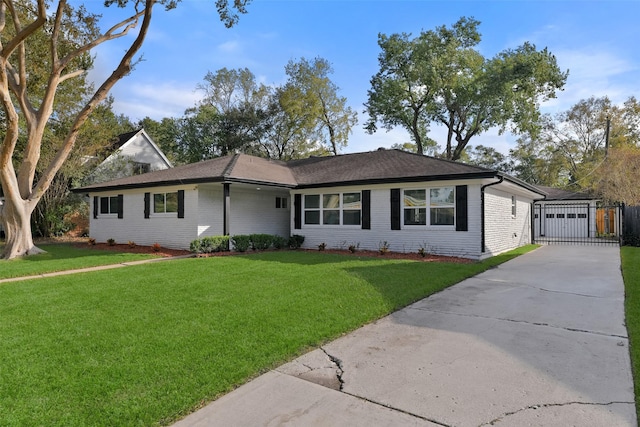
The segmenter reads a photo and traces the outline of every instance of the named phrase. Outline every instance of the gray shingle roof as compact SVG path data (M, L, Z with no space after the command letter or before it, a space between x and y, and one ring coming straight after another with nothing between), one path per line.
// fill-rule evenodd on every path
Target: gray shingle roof
M77 192L102 191L104 190L131 188L143 188L164 185L171 185L210 182L230 181L278 185L292 188L296 183L290 171L283 162L266 159L240 154L227 156L185 165L172 168L90 185L72 191Z
M544 186L536 185L535 187L542 191L546 196L545 200L551 200L555 201L566 200L570 201L575 200L592 200L593 197L585 193L578 193L556 188Z
M372 183L380 183L475 178L488 178L502 175L497 171L475 166L405 152L398 150L377 150L377 151L322 157L314 157L286 162L261 158L243 154L237 154L168 169L78 188L73 192L103 191L130 188L144 188L156 186L210 182L239 182L295 188ZM534 191L533 187L514 178L508 177L508 179Z
M404 180L416 180L424 178L435 179L442 177L452 178L466 176L473 174L488 174L492 176L496 173L488 169L406 152L399 150L379 150L375 151L327 157L311 158L292 161L288 164L294 175L299 186L318 186L348 183L371 182L390 182Z

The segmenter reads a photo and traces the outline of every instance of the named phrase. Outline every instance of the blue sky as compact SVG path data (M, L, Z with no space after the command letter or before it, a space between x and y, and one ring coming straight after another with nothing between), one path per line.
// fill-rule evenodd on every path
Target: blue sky
M481 44L477 47L485 57L492 57L502 50L515 47L528 40L540 49L547 47L556 57L561 68L570 72L565 89L558 98L542 105L543 112L561 112L585 97L607 95L617 104L632 96L640 97L640 32L637 21L640 16L640 0L604 0L537 0L449 1L427 0L254 0L235 27L227 30L218 19L213 0L182 0L177 9L167 12L159 8L155 13L150 32L143 48L143 59L132 74L118 83L112 92L115 111L136 120L148 116L154 119L182 116L185 109L194 106L200 95L195 89L207 72L224 68L249 68L261 83L278 85L285 81L284 65L291 59L322 57L328 60L334 68L332 79L351 107L359 113L359 122L354 129L345 152L367 151L408 141L408 134L401 129L368 135L362 129L367 117L363 112L371 77L378 71L378 34L409 33L414 35L441 25L450 26L462 16L473 17L480 21ZM124 47L116 43L97 49L96 67L91 76L97 79L113 69ZM472 145L489 145L505 153L514 146L515 137L491 131L471 140ZM429 136L443 143L446 135L443 129L433 127ZM101 11L101 1L84 2L91 11ZM115 12L102 10L105 24L112 22Z

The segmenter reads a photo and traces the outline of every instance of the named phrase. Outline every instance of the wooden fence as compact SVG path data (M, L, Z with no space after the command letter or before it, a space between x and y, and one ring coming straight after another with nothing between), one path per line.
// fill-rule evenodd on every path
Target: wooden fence
M640 246L640 206L625 206L623 216L623 245Z

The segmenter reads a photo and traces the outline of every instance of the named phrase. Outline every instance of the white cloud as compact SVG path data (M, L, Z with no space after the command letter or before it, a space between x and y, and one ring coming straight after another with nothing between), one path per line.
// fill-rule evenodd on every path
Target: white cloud
M625 75L636 75L640 67L629 60L615 54L613 50L606 47L591 47L576 50L567 50L557 52L558 63L561 69L570 71L564 90L558 93L557 98L546 102L543 106L543 111L553 113L564 111L568 109L579 101L593 96L598 97L608 96L615 103L621 103L637 91L637 76L629 79L625 79Z
M194 106L201 98L201 94L193 89L196 83L179 83L173 82L151 83L147 82L142 84L138 83L121 87L114 92L114 110L127 116L133 120L141 119L147 116L155 120L159 120L166 117L181 117L186 109Z
M237 41L228 41L218 45L218 50L219 50L226 53L237 53L241 52L241 44Z

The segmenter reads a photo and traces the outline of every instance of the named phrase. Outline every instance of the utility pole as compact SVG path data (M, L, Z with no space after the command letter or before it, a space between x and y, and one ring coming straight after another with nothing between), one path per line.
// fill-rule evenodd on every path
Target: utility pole
M610 123L611 121L610 116L607 116L606 123L605 143L605 158L608 156L609 140L610 127Z

